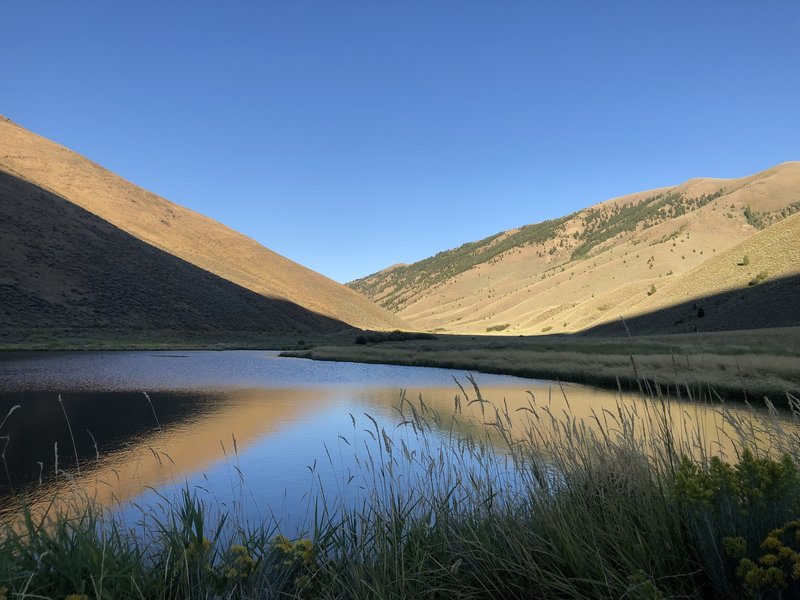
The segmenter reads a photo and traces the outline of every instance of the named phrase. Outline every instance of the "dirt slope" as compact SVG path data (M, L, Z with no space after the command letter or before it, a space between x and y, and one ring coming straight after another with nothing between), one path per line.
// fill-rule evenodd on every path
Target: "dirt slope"
M492 332L532 334L579 331L627 316L660 309L693 297L707 297L733 285L745 285L762 272L773 278L800 272L800 259L791 240L775 225L800 210L800 162L788 162L754 175L738 179L693 179L677 186L651 190L613 199L555 220L507 231L415 263L386 270L348 284L395 312L417 328L438 331L481 333ZM753 255L748 269L722 268L732 260L723 253L743 254L747 248ZM752 237L754 246L733 248ZM707 262L709 268L683 279ZM730 328L746 327L747 323L730 323Z
M259 295L296 304L316 313L362 328L383 329L401 328L405 325L400 318L377 306L358 293L267 249L251 239L209 218L159 197L127 181L68 149L33 133L0 116L0 169L58 195L144 242Z

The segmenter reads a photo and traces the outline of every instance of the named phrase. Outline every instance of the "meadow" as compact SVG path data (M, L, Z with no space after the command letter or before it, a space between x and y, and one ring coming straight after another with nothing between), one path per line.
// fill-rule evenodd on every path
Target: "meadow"
M176 498L165 498L158 510L142 506L137 523L126 522L76 489L72 495L34 506L20 500L18 516L0 528L0 598L458 598L791 598L800 592L800 400L788 392L785 406L734 410L722 400L713 405L719 419L714 431L701 429L687 410L656 389L635 406L620 399L615 410L590 410L590 417L578 417L572 409L556 410L550 399L530 397L526 405L510 411L507 404L483 397L476 380L461 381L451 411L434 410L421 398L400 397L397 429L388 432L366 415L368 459L342 483L363 489L362 500L354 506L338 502L336 490L320 490L305 533L288 538L268 523L246 522L232 510L200 500L189 489ZM410 451L407 435L417 442Z
M437 367L588 384L614 389L660 392L680 398L719 400L721 395L729 401L761 400L765 394L778 403L785 402L787 391L796 395L800 394L800 327L787 327L758 330L624 337L608 337L580 335L519 336L497 335L437 335L422 339L390 340L365 338L366 344L357 337L346 344L327 344L285 352L287 356L325 360Z

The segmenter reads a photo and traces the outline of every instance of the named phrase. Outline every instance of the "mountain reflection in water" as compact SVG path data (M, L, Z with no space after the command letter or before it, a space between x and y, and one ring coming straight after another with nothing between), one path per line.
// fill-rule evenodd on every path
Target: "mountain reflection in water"
M7 510L13 510L12 489L36 503L79 490L106 505L121 506L131 500L149 505L187 485L211 495L221 507L245 503L249 513L299 516L313 509L313 488L341 495L366 456L368 446L385 431L389 437L400 436L413 449L413 434L398 428L403 418L398 410L401 388L418 410L442 414L436 433L444 443L461 436L487 436L485 424L503 420L511 437L524 435L525 427L550 428L552 420L613 432L620 427L619 410L643 417L650 412L671 423L677 437L691 438L699 432L707 439L705 451L730 455L735 432L717 409L671 400L666 411L660 402L588 387L489 375L476 376L483 397L492 404L468 403L477 395L462 373L440 369L330 363L277 358L273 353L242 352L134 353L59 353L46 356L21 356L0 361L0 417L19 405L0 431L8 439L5 452L7 475L0 484L0 493ZM501 448L504 441L489 427L488 436ZM456 376L464 387L467 399L452 377ZM458 395L460 409L453 419Z

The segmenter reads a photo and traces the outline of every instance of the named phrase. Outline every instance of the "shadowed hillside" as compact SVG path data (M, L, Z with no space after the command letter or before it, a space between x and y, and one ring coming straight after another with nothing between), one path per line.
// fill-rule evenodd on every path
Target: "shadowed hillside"
M348 284L420 329L438 332L524 334L559 333L579 331L636 314L657 311L690 299L800 273L800 216L800 162L788 162L751 176L738 179L691 179L681 185L642 192L610 200L560 218L506 231L409 265L398 265ZM728 328L748 327L748 322L731 322ZM749 263L740 265L746 253Z
M226 280L143 242L61 197L0 170L0 329L1 341L24 340L31 334L66 335L86 335L97 331L116 332L208 333L223 332L235 338L237 332L267 332L281 334L341 331L350 327L339 321L313 312L286 300L266 297Z
M636 336L657 334L714 331L724 331L734 329L759 329L775 327L796 327L800 322L800 276L791 276L771 280L755 285L698 298L672 306L628 318L610 322L590 328L581 333L588 335L625 335L630 334Z
M255 241L209 218L159 197L127 181L68 149L33 133L0 116L0 169L52 192L146 243L257 294L282 301L357 327L375 329L392 329L405 327L401 319L376 305L358 293L267 249ZM219 198L222 203L231 198Z
M669 281L652 283L649 289L645 285L629 286L627 297L608 310L608 314L626 317L634 334L673 333L697 330L704 331L800 326L800 215L793 215L760 231L725 251L716 254L690 271ZM621 332L613 320L607 324L588 328L592 332Z

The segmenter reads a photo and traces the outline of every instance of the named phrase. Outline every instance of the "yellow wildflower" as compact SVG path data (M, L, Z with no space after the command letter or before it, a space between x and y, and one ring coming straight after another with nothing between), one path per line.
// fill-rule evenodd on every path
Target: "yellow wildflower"
M746 579L746 578L750 571L757 570L758 568L750 559L744 558L740 561L737 571L737 576L742 579Z
M255 560L249 553L246 547L239 545L231 545L230 552L232 559L232 566L225 572L229 578L237 577L243 579L249 576L253 571L255 564Z
M762 550L773 551L783 546L780 540L776 537L769 536L765 539L761 545Z
M763 582L763 575L765 572L764 570L757 567L755 567L746 572L744 579L745 587L751 591L757 590L761 586Z
M279 534L272 540L272 544L275 549L285 554L290 554L293 546L291 541L283 535Z
M781 537L785 532L784 528L779 528L771 530L768 534L768 538L772 538L776 539Z
M770 586L779 587L785 587L786 583L786 574L782 570L775 567L771 567L766 571L764 579L765 583Z
M201 554L207 554L210 550L213 543L204 537L199 545L193 542L189 543L185 550L186 555L190 558L197 557Z
M733 558L740 558L744 556L746 551L746 540L742 537L726 537L722 539L722 544L724 552L729 556Z
M773 566L779 562L778 556L772 554L767 554L759 558L759 562L763 565L769 567Z
M300 539L295 545L295 553L302 562L307 565L311 564L314 560L315 554L314 546L312 541L308 539Z

